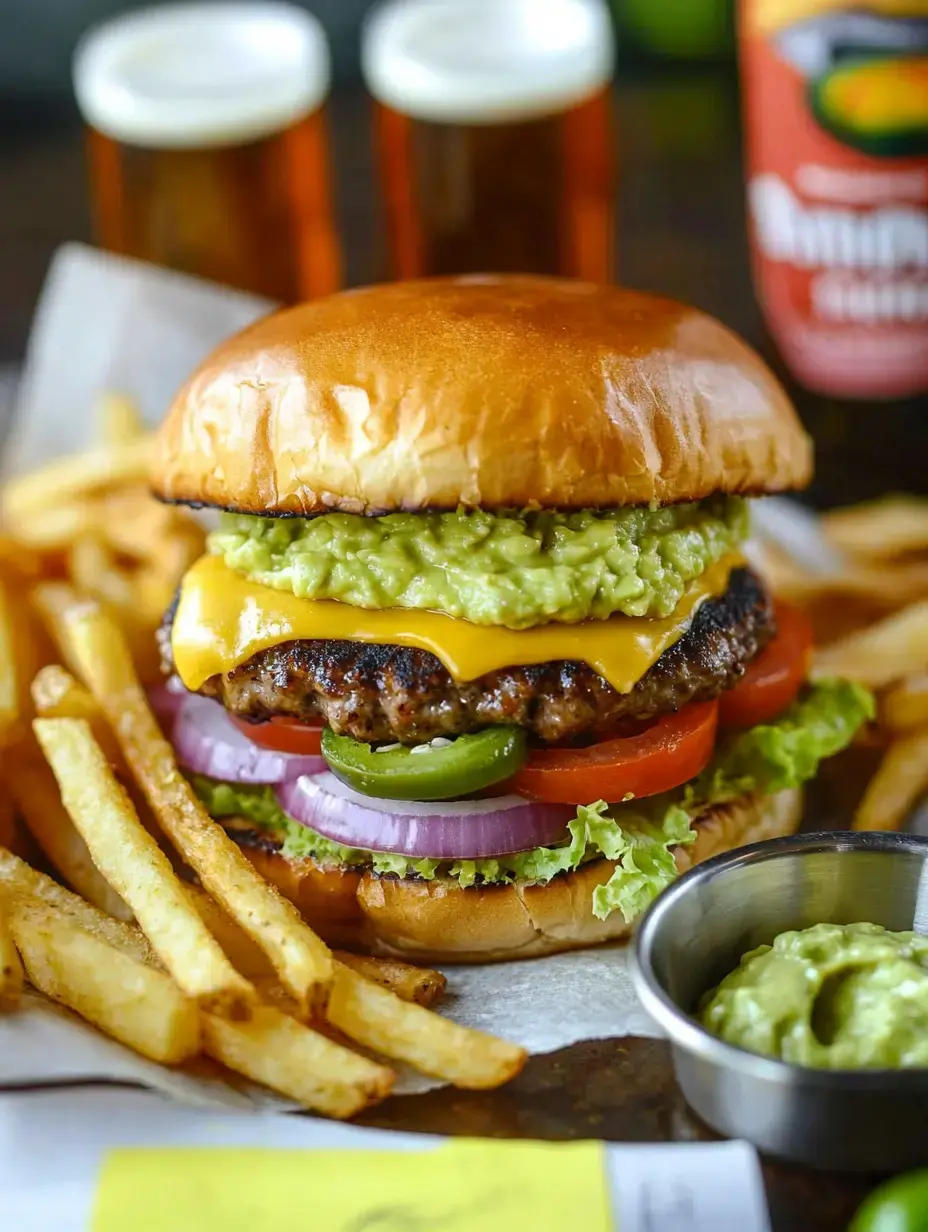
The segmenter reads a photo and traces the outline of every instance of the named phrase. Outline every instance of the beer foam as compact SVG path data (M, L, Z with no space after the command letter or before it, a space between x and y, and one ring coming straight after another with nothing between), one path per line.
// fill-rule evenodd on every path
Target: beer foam
M362 37L362 67L368 88L378 101L402 113L426 121L473 124L515 121L555 113L584 100L604 87L611 78L614 62L614 43L609 13L604 0L388 0L366 21Z
M117 141L141 147L182 149L225 146L257 140L280 130L321 106L330 85L329 51L323 28L311 14L286 3L190 3L128 13L93 29L79 43L73 63L74 89L86 123Z

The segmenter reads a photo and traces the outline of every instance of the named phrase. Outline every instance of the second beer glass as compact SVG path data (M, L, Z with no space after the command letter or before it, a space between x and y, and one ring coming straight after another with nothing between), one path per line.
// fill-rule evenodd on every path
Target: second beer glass
M366 82L374 100L374 124L386 218L390 274L398 278L486 271L515 271L562 275L600 282L611 281L613 273L612 149L609 86L615 53L609 15L601 0L388 0L377 9L363 30L362 61Z

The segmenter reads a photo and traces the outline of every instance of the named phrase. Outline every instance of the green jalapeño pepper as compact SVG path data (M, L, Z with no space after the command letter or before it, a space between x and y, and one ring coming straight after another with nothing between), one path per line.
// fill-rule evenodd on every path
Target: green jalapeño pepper
M439 741L412 747L396 745L382 746L379 750L346 736L336 735L328 726L322 733L321 749L323 757L334 774L350 787L366 795L389 799L425 801L464 798L512 776L524 763L528 752L526 731L515 727L494 727L445 742Z

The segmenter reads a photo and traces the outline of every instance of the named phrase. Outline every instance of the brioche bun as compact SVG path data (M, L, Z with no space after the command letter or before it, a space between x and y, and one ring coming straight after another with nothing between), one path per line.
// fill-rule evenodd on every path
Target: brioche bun
M463 889L454 881L387 878L347 868L323 869L311 859L292 861L263 847L245 845L243 849L265 878L297 905L306 920L331 944L415 962L460 963L500 961L539 956L593 945L626 936L632 928L617 911L601 922L591 913L594 888L610 879L615 865L604 859L591 862L572 873L559 875L546 885L495 885ZM802 797L800 790L788 790L772 796L748 797L709 809L696 823L696 842L674 850L675 859L680 872L710 857L744 844L795 832L801 815Z
M270 515L307 515L334 510L365 513L457 507L607 507L697 500L714 493L771 493L804 486L811 473L811 446L782 387L751 348L711 317L672 301L632 291L545 278L486 276L399 283L346 292L275 314L250 327L217 349L180 392L158 437L152 487L162 499Z

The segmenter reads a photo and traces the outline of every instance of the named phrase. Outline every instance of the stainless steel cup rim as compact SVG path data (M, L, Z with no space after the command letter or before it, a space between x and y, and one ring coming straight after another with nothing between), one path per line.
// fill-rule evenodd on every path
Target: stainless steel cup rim
M824 1069L803 1066L759 1054L719 1039L678 1006L662 986L655 973L652 960L654 943L675 903L684 895L694 893L721 870L806 853L864 851L892 854L909 853L928 861L928 837L892 832L821 831L759 842L722 854L695 866L660 894L642 918L636 930L632 955L632 977L637 994L646 1010L666 1032L672 1044L715 1065L735 1069L761 1080L780 1081L786 1072L802 1074L804 1083L830 1088L885 1089L888 1081L928 1084L928 1069Z

